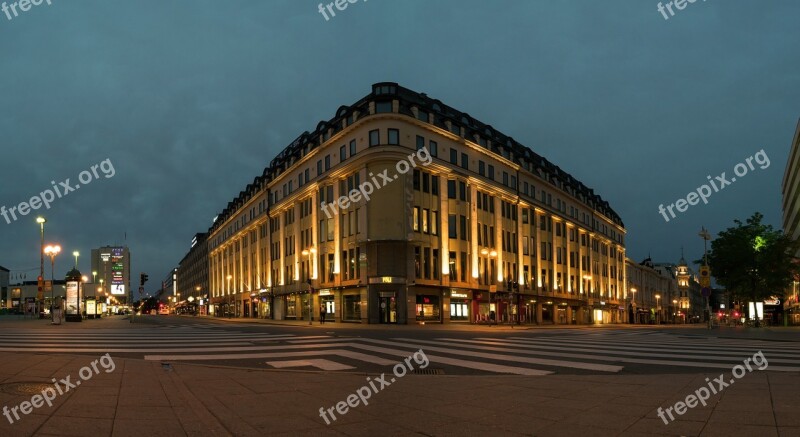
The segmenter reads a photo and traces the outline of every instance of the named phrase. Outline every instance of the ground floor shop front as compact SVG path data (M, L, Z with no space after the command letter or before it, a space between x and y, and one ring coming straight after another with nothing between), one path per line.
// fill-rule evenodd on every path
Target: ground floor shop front
M383 324L417 324L434 323L576 325L629 323L631 315L625 306L612 305L606 302L543 296L499 291L491 293L485 290L458 289L415 285L409 286L399 280L395 284L388 280L384 283L370 284L366 286L314 289L312 293L303 290L284 293L270 292L212 300L208 308L208 315L220 317L261 318L280 320L299 320L319 322L324 314L326 321L341 323Z

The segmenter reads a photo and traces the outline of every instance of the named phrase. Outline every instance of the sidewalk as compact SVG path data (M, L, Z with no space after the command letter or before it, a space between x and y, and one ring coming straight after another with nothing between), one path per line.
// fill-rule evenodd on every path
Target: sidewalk
M703 324L649 325L616 324L580 325L552 324L538 325L521 325L503 324L493 325L456 322L444 324L428 322L424 324L417 323L407 324L371 324L347 322L335 322L327 321L323 325L316 319L311 326L307 320L280 320L249 318L228 318L204 316L181 315L177 317L193 319L200 321L216 321L224 323L245 323L316 328L377 329L395 330L399 329L430 330L496 331L501 330L507 331L553 329L647 329L662 329L666 328L683 329L696 329L705 330L707 326Z
M229 436L345 435L350 436L518 436L646 436L650 435L725 436L800 436L800 395L800 374L766 372L753 372L709 400L708 407L697 406L667 426L656 414L657 407L668 407L707 384L704 377L714 378L718 374L632 375L555 375L539 377L501 376L450 376L406 375L371 397L368 405L358 405L327 426L319 414L320 407L331 408L367 383L364 375L292 371L259 371L194 365L181 363L167 367L157 362L114 358L115 369L110 373L101 372L55 399L52 407L44 405L12 424L0 415L0 435L17 436ZM41 389L22 395L9 393L12 382L50 383L52 378L62 379L70 375L76 380L79 369L95 359L90 356L63 356L5 353L0 358L0 407L14 408Z

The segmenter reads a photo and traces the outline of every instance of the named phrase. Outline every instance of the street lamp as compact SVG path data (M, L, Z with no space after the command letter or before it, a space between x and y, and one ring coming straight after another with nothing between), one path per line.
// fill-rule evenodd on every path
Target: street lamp
M673 299L673 324L677 323L676 322L677 303L678 302L677 299Z
M657 306L656 304L657 311L656 325L660 324L660 312L661 312L659 300L661 296L658 293L654 295L657 301Z
M78 262L79 252L77 251L73 251L72 255L75 257L75 267L77 270L78 266Z
M312 325L312 302L313 298L312 277L312 256L318 251L313 247L308 248L310 249L305 249L301 252L303 256L307 256L308 260L307 277L307 282L309 286L308 306L309 318L309 325Z
M637 312L636 303L636 298L635 300L636 292L638 291L635 287L631 287L630 290L632 294L631 300L631 304L633 316L633 319L635 320L631 321L635 324L637 316L638 316Z
M43 280L44 270L44 224L46 221L46 219L40 216L36 218L36 223L40 224L40 271L39 280Z
M43 249L43 253L50 257L51 261L51 306L53 305L54 299L53 291L54 287L54 259L57 254L61 252L61 247L58 245L49 245ZM52 317L52 310L51 312L51 319Z

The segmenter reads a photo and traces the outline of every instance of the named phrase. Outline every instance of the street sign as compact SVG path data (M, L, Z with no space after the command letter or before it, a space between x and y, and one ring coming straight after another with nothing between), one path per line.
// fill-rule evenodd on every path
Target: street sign
M708 288L710 288L710 270L709 266L700 266L700 275L699 280L701 287Z

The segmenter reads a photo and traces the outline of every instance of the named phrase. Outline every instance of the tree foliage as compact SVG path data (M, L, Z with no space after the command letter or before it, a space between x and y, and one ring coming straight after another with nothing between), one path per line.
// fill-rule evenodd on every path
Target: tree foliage
M723 286L739 299L751 301L761 301L772 296L782 296L799 272L794 257L800 247L798 243L782 232L762 223L763 215L757 212L744 223L734 219L735 227L731 227L719 233L717 238L712 240L708 260L712 275L718 284Z

